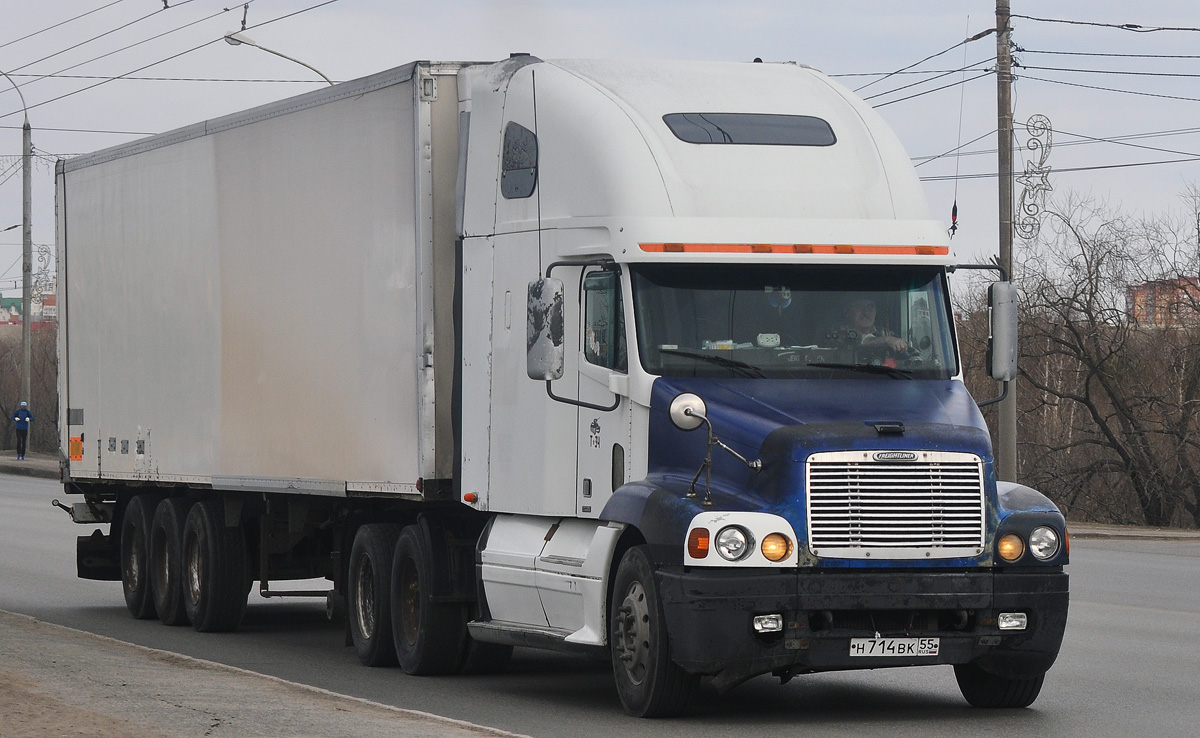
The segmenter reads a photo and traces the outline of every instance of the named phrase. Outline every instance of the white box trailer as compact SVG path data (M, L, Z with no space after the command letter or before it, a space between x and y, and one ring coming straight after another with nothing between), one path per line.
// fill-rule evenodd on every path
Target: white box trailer
M331 612L344 608L358 659L418 674L501 669L516 645L609 656L624 709L645 717L684 711L701 679L723 691L751 677L867 667L951 664L971 704L1020 708L1034 701L1061 642L1068 600L1064 517L1040 492L996 479L992 447L978 407L963 385L947 286L955 262L900 143L868 106L818 72L795 64L551 61L518 55L496 64L422 62L60 163L57 169L61 434L64 482L75 522L111 524L78 542L79 576L121 581L130 614L217 632L238 627L253 580L263 596L302 596L277 582L325 576ZM994 378L1014 378L1011 285L993 286Z

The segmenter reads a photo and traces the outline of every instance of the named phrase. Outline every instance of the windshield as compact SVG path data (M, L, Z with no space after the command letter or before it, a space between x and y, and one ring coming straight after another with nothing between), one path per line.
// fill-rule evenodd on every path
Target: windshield
M631 266L638 347L642 365L651 374L678 377L718 377L889 378L948 379L957 373L943 270L929 267L841 267L798 265L715 265L643 264Z

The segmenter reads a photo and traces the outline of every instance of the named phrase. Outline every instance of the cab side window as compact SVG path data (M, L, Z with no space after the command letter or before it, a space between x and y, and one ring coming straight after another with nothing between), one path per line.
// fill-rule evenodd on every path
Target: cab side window
M584 281L584 356L589 363L623 372L627 372L627 355L619 275L613 272L597 271L587 274Z

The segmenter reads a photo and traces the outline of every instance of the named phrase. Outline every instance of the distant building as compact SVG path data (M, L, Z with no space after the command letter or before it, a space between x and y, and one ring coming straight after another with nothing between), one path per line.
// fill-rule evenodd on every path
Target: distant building
M1156 280L1127 288L1126 296L1127 312L1134 321L1143 327L1154 327L1159 328L1200 326L1200 280L1196 277L1183 277L1175 279Z

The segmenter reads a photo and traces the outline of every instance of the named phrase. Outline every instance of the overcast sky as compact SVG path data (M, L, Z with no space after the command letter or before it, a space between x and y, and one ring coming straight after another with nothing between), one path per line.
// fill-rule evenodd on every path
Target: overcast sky
M518 51L548 58L682 59L796 61L818 68L869 98L899 135L924 178L931 214L949 225L950 207L957 196L960 228L953 244L960 260L973 261L997 252L996 117L993 34L953 49L902 74L881 78L995 26L995 0L813 1L805 0L443 0L422 3L394 0L250 0L246 34L255 41L312 65L336 81L350 79L415 60L496 60ZM22 86L37 150L46 154L34 171L34 243L53 244L53 158L88 152L314 89L324 83L303 67L247 46L233 47L219 40L225 32L241 28L244 7L220 0L143 0L0 0L0 68ZM1200 176L1200 32L1193 30L1131 31L1091 24L1136 24L1142 27L1200 27L1200 6L1193 0L1108 1L1011 0L1015 17L1013 39L1021 66L1015 88L1015 118L1020 125L1033 114L1047 115L1055 130L1049 162L1055 195L1080 192L1135 214L1184 209L1178 193ZM11 86L0 77L0 229L21 223L21 102ZM0 233L0 293L14 297L19 291L20 228ZM924 160L962 146L966 156ZM115 76L170 78L103 81ZM1019 151L1014 167L1023 170L1026 153ZM1018 144L1029 137L1018 124Z

